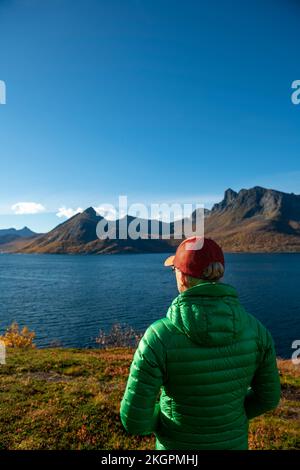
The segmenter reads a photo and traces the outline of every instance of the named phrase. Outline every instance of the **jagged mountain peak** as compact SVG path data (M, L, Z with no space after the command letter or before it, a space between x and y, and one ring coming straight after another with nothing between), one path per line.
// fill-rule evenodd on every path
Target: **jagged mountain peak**
M99 216L95 210L91 205L90 207L89 207L82 212L82 214L84 214L92 216Z
M229 188L225 191L224 196L224 202L225 200L227 204L231 203L238 195L238 193L232 189L230 188Z
M258 225L266 227L267 224L274 229L274 227L281 232L290 233L294 230L298 230L300 222L300 196L258 186L248 189L243 188L237 193L229 188L225 193L224 198L220 203L214 205L209 217L210 219L209 227L213 227L220 224L224 227L236 227L241 229L244 222ZM252 225L253 229L256 226Z

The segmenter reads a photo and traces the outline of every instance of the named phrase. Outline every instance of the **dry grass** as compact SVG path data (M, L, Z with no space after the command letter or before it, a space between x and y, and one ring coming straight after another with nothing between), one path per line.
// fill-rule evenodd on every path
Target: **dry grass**
M119 419L119 405L123 395L134 349L121 348L94 350L60 349L21 349L13 348L8 350L6 366L0 366L0 449L154 449L155 441L154 436L147 437L131 436L126 433ZM254 420L250 428L250 449L299 449L300 370L287 361L279 361L283 391L281 403L277 410Z
M250 425L249 443L250 449L300 449L300 366L293 364L291 360L282 360L278 359L278 365L281 377L282 393L280 404L277 409L253 420Z

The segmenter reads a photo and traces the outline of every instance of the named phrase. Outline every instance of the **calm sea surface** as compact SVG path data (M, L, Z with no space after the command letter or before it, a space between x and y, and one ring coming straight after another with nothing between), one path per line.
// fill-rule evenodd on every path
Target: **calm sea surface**
M76 256L64 255L11 255L1 254L0 259L0 333L14 321L35 331L37 344L42 347L57 343L63 346L82 347L94 347L99 328L108 330L115 322L126 323L141 331L145 330L149 324L165 315L168 306L177 294L174 276L171 270L164 268L162 264L167 255L157 254L127 255ZM278 354L283 357L290 357L292 353L291 344L296 339L300 339L300 254L227 254L226 275L224 281L235 286L246 309L264 323L273 334Z

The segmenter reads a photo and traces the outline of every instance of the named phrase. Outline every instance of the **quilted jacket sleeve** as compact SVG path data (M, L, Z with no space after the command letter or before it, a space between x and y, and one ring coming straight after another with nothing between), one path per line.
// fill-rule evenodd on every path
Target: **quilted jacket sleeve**
M245 402L245 408L248 419L251 419L266 412L276 408L280 400L280 380L276 360L276 354L272 337L270 333L265 329L266 338L261 360L251 383L251 388L248 393Z
M164 381L165 373L165 354L164 347L154 323L146 331L139 344L132 361L125 391L120 407L120 417L123 425L127 431L132 434L146 435L155 432L159 417L160 409L159 403L157 400L160 389Z

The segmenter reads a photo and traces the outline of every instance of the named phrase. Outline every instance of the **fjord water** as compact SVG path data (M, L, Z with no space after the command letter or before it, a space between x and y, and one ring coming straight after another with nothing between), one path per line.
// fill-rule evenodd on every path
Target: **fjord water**
M22 326L27 326L36 332L36 342L40 348L57 344L67 347L96 347L95 339L100 329L109 330L113 323L125 323L142 332L154 321L164 316L171 301L177 294L174 275L170 269L162 267L166 254L111 255L89 256L73 255L17 255L1 254L0 259L0 334L15 320ZM300 254L226 254L226 275L223 281L235 286L246 309L264 323L272 332L276 345L277 355L290 358L293 351L291 347L293 340L300 340Z

